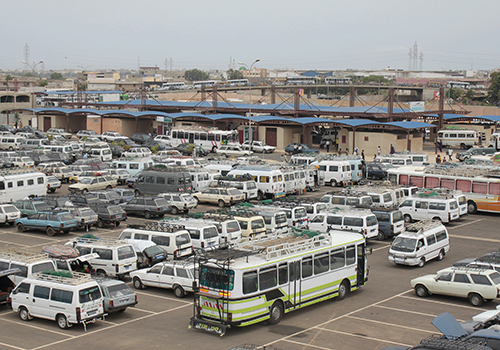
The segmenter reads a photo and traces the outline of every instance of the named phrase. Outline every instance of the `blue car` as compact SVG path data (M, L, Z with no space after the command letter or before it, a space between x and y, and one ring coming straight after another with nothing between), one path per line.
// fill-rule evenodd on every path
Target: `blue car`
M287 145L284 152L293 154L298 153L319 153L319 150L310 148L307 145L298 143L292 143L288 145Z
M27 217L25 217L15 220L15 224L17 227L19 232L23 232L29 229L35 229L45 231L48 236L52 236L56 233L66 233L77 228L78 223L75 217L66 211L57 211L43 211L32 214Z

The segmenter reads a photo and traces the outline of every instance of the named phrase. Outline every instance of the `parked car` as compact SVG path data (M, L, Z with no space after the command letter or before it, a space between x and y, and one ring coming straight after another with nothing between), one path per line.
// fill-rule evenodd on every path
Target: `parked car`
M52 193L56 191L56 189L61 188L61 181L55 176L47 176L47 189Z
M20 218L21 216L21 212L14 205L10 204L0 204L0 223L12 225L14 225L15 220Z
M489 301L498 297L500 286L500 273L495 270L487 269L473 269L466 267L451 267L440 271L436 274L426 275L415 278L411 280L411 285L418 297L425 297L431 294L437 294L467 298L472 306L480 307L485 301Z
M122 146L118 145L110 145L111 152L113 157L121 157L121 156L125 151L125 150Z
M253 152L253 151L243 149L241 146L237 145L222 145L217 149L216 153L220 155L223 155L227 157L236 157L249 156L254 153Z
M21 212L21 216L28 216L35 213L42 211L48 211L51 209L47 204L40 200L20 200L13 203L16 208Z
M262 153L272 153L275 151L276 147L266 145L264 141L253 141L252 144L252 150L253 152ZM244 150L249 150L250 146L249 145L249 141L248 140L244 142L243 142L241 146Z
M91 207L95 212L98 216L98 220L97 225L100 229L106 225L112 225L116 227L119 226L121 221L126 221L127 217L127 213L123 209L121 206L115 205L107 205L99 204L91 206Z
M135 195L134 191L126 188L116 188L111 190L117 192L122 199L122 202L125 203L129 201L131 199L135 197Z
M19 232L23 232L29 229L38 229L46 232L48 236L52 236L56 233L69 233L69 231L77 228L77 219L67 212L65 211L40 211L29 216L17 219L15 222Z
M192 286L195 279L194 269L195 270L194 263L185 261L181 262L177 261L171 261L167 262L162 262L153 266L154 267L134 271L129 274L132 279L134 288L138 289L142 289L148 286L172 289L176 297L181 298L185 296L187 292L193 292Z
M392 164L383 163L379 162L371 162L367 163L367 178L372 179L386 179L388 172L387 174L388 169L393 168Z
M91 130L79 130L76 134L77 137L81 139L83 137L97 137L99 136L95 131Z
M125 203L121 205L127 214L145 215L143 216L148 219L154 216L161 217L170 212L171 208L168 202L162 197L136 197Z
M62 208L67 211L77 219L78 228L86 228L84 227L90 228L98 222L98 216L92 208L88 207L73 206L73 207Z
M471 156L478 155L489 155L491 156L498 151L493 147L484 147L482 148L470 148L464 152L458 153L456 155L456 159L457 159L461 162L462 162L468 159L471 159Z
M94 277L94 279L98 284L101 290L104 302L104 311L109 313L112 312L123 312L129 307L135 306L138 302L136 293L124 282L120 280L103 277Z
M198 203L191 194L187 193L162 193L157 196L163 197L168 202L171 207L171 213L175 215L181 212L187 213L191 209L197 207Z
M45 203L52 209L59 209L65 207L69 207L73 206L73 204L68 197L64 196L43 196L38 198Z
M58 135L63 137L66 139L71 139L72 135L72 134L65 131L64 129L60 128L51 128L46 131L47 136L48 135Z
M14 162L14 166L21 167L34 167L35 163L34 162L30 157L24 156L21 156L17 157L10 157L9 159L13 164Z
M243 193L236 188L226 187L210 187L204 191L193 193L192 196L200 203L205 202L210 203L217 204L221 207L229 206L243 202L245 198Z
M134 248L136 252L137 256L137 269L147 268L157 264L167 259L168 255L167 251L152 241L148 240L138 239L127 239L128 243L130 243Z
M154 139L154 141L165 144L166 145L171 146L171 140L169 136L165 135L157 135Z
M100 136L100 138L102 141L111 142L125 139L126 137L117 132L108 131L104 131Z
M143 133L134 133L129 139L137 143L142 144L148 140L152 140L152 138L150 135Z
M93 177L85 177L78 180L79 182L68 186L68 191L76 193L85 193L89 191L99 190L106 189L111 189L116 186L116 180L115 180L109 176L97 176Z
M72 194L70 193L68 197L71 202L76 206L90 206L100 204L99 198L96 195L88 193L82 194Z
M175 149L182 153L184 155L192 155L193 151L193 150L196 146L194 144L190 143L180 143Z
M288 153L319 153L319 150L310 148L307 145L298 143L291 143L285 147L285 152Z
M123 201L120 195L116 192L112 190L107 190L103 191L96 191L88 192L94 194L98 197L101 204L119 204L123 202Z

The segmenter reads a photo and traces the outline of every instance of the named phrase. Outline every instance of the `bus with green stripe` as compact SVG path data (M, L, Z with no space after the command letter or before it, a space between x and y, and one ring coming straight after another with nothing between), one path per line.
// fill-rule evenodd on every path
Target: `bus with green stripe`
M357 232L332 230L328 233L309 232L299 236L295 233L275 235L268 235L248 240L224 250L200 252L196 257L198 269L194 297L194 314L188 327L224 335L228 328L245 326L265 321L269 324L277 324L286 313L326 300L334 298L341 300L365 284L368 276L366 238Z

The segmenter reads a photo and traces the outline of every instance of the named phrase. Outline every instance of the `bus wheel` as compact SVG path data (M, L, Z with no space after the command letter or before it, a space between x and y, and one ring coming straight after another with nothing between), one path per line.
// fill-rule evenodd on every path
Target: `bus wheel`
M349 283L347 280L344 280L340 285L338 291L338 295L337 300L342 300L346 297L350 290Z
M335 180L331 180L330 184L332 187L336 187L337 185L337 181Z
M467 205L468 211L468 213L474 214L477 213L477 207L476 203L472 201L468 201L468 207Z
M283 317L284 313L284 307L282 302L280 301L275 301L272 306L270 310L270 317L268 321L268 323L272 325L277 324L280 322Z

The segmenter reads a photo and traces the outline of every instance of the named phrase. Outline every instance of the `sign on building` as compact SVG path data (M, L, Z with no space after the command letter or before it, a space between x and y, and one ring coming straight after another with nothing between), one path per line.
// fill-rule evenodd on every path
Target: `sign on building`
M410 110L414 112L423 112L425 109L425 102L421 101L417 101L419 102L410 102Z

